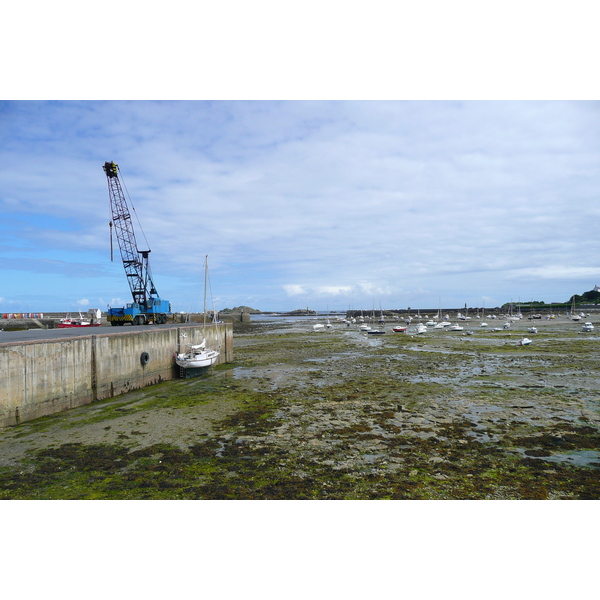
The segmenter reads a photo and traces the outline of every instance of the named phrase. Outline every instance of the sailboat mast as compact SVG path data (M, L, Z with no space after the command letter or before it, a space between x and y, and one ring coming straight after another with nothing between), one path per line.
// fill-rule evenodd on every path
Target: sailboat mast
M203 309L203 334L204 336L206 325L206 297L207 281L208 259L208 255L205 255L204 276L204 286Z

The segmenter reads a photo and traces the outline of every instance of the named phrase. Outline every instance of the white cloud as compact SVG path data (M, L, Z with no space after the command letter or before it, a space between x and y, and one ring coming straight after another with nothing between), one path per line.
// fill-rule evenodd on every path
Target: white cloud
M112 307L123 307L129 302L131 302L131 300L126 301L120 298L112 298L109 304Z
M0 151L1 268L6 296L14 297L30 288L29 273L44 271L48 277L45 288L57 298L95 298L128 293L115 241L115 264L109 263L109 204L103 161L116 160L150 245L153 276L162 297L186 306L197 291L204 253L210 255L213 289L228 306L244 304L249 297L257 309L284 309L300 294L320 302L323 295L343 307L383 302L438 305L439 296L456 305L485 296L498 305L518 295L557 300L591 288L599 275L591 257L599 255L593 229L599 215L595 202L600 154L599 104L582 102L242 102L3 103L3 145ZM133 220L139 247L147 246L139 224Z
M351 286L324 286L316 288L316 293L320 295L332 295L334 296L342 294L346 294L350 292L354 288Z
M361 291L364 295L373 297L388 296L391 292L391 288L387 287L388 288L381 287L380 285L370 282L362 282L358 285Z
M77 304L82 307L88 306L90 302L89 301L88 299L81 299L77 301Z
M307 294L307 293L302 286L294 284L290 284L292 285L284 285L283 287L286 293L289 297L291 297L299 295L303 295Z
M579 280L586 279L590 281L600 281L600 267L583 267L563 265L545 265L540 267L534 267L512 270L507 273L507 278L514 279L528 279L533 278L538 279L561 280Z

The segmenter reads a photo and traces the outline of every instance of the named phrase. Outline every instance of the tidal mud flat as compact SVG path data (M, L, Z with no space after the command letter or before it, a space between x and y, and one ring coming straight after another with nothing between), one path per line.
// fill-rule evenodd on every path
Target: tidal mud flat
M492 331L473 320L462 332L430 329L425 335L393 334L389 323L385 335L374 336L337 323L329 330L314 332L309 322L249 325L234 332L235 363L217 366L198 379L172 381L0 431L0 498L9 499L487 499L600 499L600 416L598 330L581 333L581 324L563 320L536 321L537 334L526 332L533 324L524 320L513 323L509 330ZM524 334L533 340L530 346L517 345Z

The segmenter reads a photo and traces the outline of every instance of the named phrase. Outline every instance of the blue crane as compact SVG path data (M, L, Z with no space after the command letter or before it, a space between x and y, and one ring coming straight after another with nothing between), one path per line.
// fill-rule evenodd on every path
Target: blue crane
M149 258L150 250L138 250L131 215L119 178L119 167L113 162L105 162L103 168L107 176L112 219L110 223L111 239L111 260L112 258L112 238L113 226L118 242L123 264L134 302L120 308L109 307L107 319L113 326L121 326L127 323L138 325L149 323L163 324L171 314L171 305L169 301L160 299L153 281L149 264Z

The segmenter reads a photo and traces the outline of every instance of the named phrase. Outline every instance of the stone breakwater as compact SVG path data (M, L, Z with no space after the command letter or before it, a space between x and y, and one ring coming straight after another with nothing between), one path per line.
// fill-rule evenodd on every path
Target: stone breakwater
M125 393L177 377L180 370L175 363L173 353L187 344L200 344L205 337L209 347L221 348L218 363L233 361L232 324L202 326L187 324L179 326L148 327L90 328L58 330L55 335L33 336L38 339L14 340L18 335L3 333L0 342L0 427L17 425L27 421Z
M421 337L392 333L389 324L385 336L372 336L337 323L331 330L314 332L310 324L256 325L235 333L236 363L219 366L199 380L169 382L0 432L2 452L0 497L291 499L600 499L600 398L598 394L598 335L580 333L581 325L564 320L537 323L531 346L516 345L531 323L514 323L508 331L477 330L471 335L434 329Z

